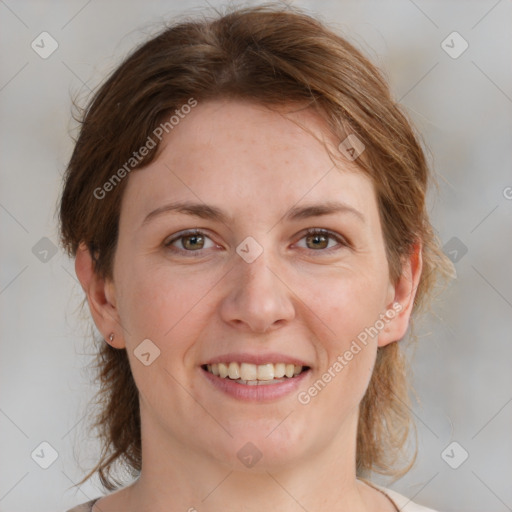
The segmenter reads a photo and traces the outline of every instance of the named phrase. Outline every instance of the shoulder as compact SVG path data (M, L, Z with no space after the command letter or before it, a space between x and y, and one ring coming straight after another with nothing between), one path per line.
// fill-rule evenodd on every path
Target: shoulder
M79 505L73 508L68 510L67 512L91 512L94 504L99 498L87 502Z
M387 495L396 505L401 512L437 512L432 509L419 505L413 502L408 498L402 495L397 492L387 488L379 487L379 489Z

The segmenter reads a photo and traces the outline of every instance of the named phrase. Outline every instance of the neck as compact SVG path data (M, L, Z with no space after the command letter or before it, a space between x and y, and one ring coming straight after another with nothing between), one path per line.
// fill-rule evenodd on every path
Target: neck
M148 416L142 414L142 444L143 462L140 478L128 488L129 496L127 503L131 510L158 512L180 511L227 512L243 510L250 512L265 510L278 510L282 512L296 512L305 510L351 512L370 510L367 506L369 488L356 479L355 468L355 451L357 423L357 416L351 419L321 450L315 449L285 466L269 463L263 458L253 468L241 470L207 455L200 449L196 450L172 438L160 428L157 421L149 421Z

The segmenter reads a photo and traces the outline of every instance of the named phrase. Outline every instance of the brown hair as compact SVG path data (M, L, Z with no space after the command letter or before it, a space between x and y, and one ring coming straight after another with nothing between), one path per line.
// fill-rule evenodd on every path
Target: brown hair
M372 178L377 194L391 277L394 281L400 276L402 259L410 254L415 244L421 242L423 269L413 308L418 309L432 289L437 271L445 272L447 265L428 219L425 203L429 172L422 148L407 119L390 95L386 82L374 66L353 46L318 21L296 9L266 5L232 11L211 19L201 18L175 24L138 48L120 65L96 93L82 116L80 133L67 169L60 207L61 235L64 248L74 257L81 242L85 243L93 255L96 273L111 279L113 257L116 247L121 199L128 179L122 179L109 189L107 200L98 198L98 191L143 146L161 122L192 98L198 101L221 98L253 101L266 105L285 105L295 102L308 104L324 117L333 133L342 140L352 132L367 146L355 163ZM367 392L361 403L357 442L357 474L362 477L372 471L397 475L395 465L408 437L410 416L404 357L397 342L378 350L376 364ZM102 444L102 455L96 466L81 483L97 472L103 485L111 491L121 484L112 476L115 463L123 463L135 476L141 469L141 436L138 395L125 350L117 350L101 340L97 360L100 410L95 421ZM142 167L153 161L158 148L157 144L133 170Z

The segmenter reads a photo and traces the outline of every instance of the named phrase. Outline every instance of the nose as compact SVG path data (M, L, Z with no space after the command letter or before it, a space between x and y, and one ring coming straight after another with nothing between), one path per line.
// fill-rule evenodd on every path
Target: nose
M230 275L229 291L221 302L220 309L220 314L223 320L238 329L242 329L247 332L264 333L284 325L295 317L295 309L292 299L293 294L279 274L278 268L269 261L265 251L255 261L248 263L241 258L235 263L237 267Z

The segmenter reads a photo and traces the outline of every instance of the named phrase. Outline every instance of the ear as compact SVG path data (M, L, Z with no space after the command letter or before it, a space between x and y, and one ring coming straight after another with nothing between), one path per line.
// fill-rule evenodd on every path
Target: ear
M405 335L407 331L422 270L422 246L419 241L414 247L409 257L403 260L402 265L402 273L396 284L390 283L389 303L387 307L386 317L389 319L386 324L383 330L379 333L378 346L383 347L395 341L401 340Z
M107 343L116 348L125 348L124 339L117 308L116 309L115 287L112 280L106 280L100 277L95 273L94 268L93 259L87 246L82 242L77 251L75 259L75 269L77 276L86 295L91 313L96 326L105 339L108 340L111 333L114 333L114 340Z

